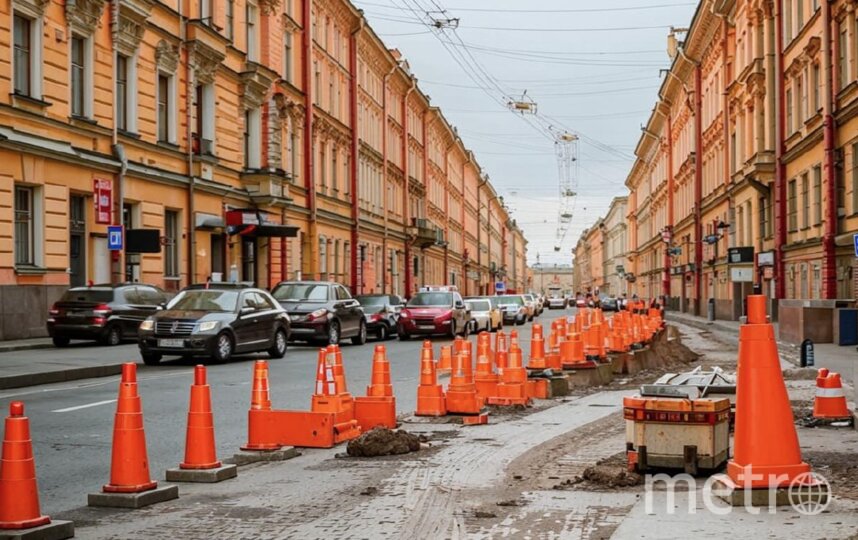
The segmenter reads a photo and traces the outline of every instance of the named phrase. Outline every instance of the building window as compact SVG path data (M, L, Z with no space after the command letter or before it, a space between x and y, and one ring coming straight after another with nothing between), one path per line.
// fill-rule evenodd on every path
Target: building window
M797 195L796 191L797 189L796 180L791 180L788 185L788 208L789 230L791 232L798 230L797 205Z
M730 135L730 172L732 173L736 171L737 167L737 145L736 134L735 132Z
M318 61L314 65L314 85L312 89L314 96L314 101L317 106L321 106L321 73Z
M792 40L793 32L793 12L792 8L793 0L787 0L783 2L784 12L783 24L784 28L784 36L785 44L788 44Z
M225 8L225 35L230 41L234 41L234 0L227 0Z
M299 177L298 150L298 141L295 128L291 125L289 137L290 145L290 164L291 170L289 171L293 182Z
M820 165L813 166L813 194L814 216L814 224L817 225L821 224L822 220L822 190L821 186L822 182L822 169Z
M801 180L801 185L803 206L802 213L802 228L808 228L810 224L810 208L811 204L810 200L809 181L807 173L803 173Z
M785 97L785 101L787 117L786 127L788 136L794 132L794 121L793 123L794 115L793 108L792 89L787 89Z
M292 82L292 34L286 31L283 35L284 43L283 72L282 76L285 81Z
M89 85L86 82L86 69L87 65L86 58L87 40L78 36L73 36L71 40L71 114L74 116L87 116L86 105L86 97Z
M334 191L338 191L338 150L336 146L332 146L332 171L331 186Z
M15 265L31 266L35 265L34 247L35 241L35 231L34 192L33 188L29 187L16 186L15 189Z
M159 141L171 141L170 133L171 107L171 77L164 74L158 74L157 102L157 128Z
M245 168L250 169L259 169L261 166L261 114L259 108L255 109L249 109L245 111L245 129L244 140Z
M760 232L761 236L765 238L769 236L769 223L768 216L767 197L760 197L759 202L759 224Z
M179 212L167 210L165 213L165 218L164 235L166 240L165 251L165 262L164 273L166 277L179 277L179 252L178 248L179 228Z
M849 77L848 50L848 27L845 21L840 24L839 43L839 56L838 60L839 70L839 88L842 89L848 84Z
M128 131L129 127L128 82L128 70L129 58L123 55L117 55L116 74L116 120L118 129Z
M799 74L796 78L797 91L796 92L797 123L798 123L797 129L799 129L802 121L806 119L806 96L804 87L803 74Z
M327 165L326 161L327 153L327 148L325 143L322 143L319 148L319 156L320 182L321 192L326 194L327 188Z
M820 65L815 63L811 68L812 102L812 109L809 114L812 116L817 114L820 108Z
M851 172L852 182L852 213L858 213L858 142L852 144L851 148L852 154L852 168ZM843 207L843 201L839 204Z
M15 12L13 19L14 75L14 93L35 98L41 98L39 83L41 62L40 57L41 37L37 21Z
M247 53L247 57L249 61L257 61L257 35L256 31L257 21L257 10L255 5L248 3L246 7L246 25Z
M320 280L327 280L328 265L327 256L327 240L321 236L319 239L319 262Z
M200 18L202 23L208 26L213 26L213 6L212 4L213 0L200 0Z
M196 129L194 141L194 153L200 155L215 155L215 92L213 84L206 84L196 86Z

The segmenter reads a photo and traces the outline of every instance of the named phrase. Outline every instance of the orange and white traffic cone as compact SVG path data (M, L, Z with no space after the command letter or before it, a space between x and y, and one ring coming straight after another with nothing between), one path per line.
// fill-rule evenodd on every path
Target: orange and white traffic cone
M813 413L814 418L829 420L850 420L852 416L848 408L845 394L843 389L840 375L825 368L820 368L816 380L817 388L814 402Z
M449 346L441 346L440 351L440 357L438 361L437 370L438 373L450 373L453 367L452 348ZM426 343L424 342L424 348Z
M527 368L529 370L540 371L546 369L548 366L546 362L545 341L543 335L543 326L537 322L532 325L532 332L530 352Z
M766 312L766 297L762 295L749 295L747 299L747 323L740 326L737 377L737 395L733 459L728 462L727 473L735 489L776 488L789 485L794 480L810 472L809 464L803 462L789 398L783 378L772 325L768 322Z
M371 379L371 383L367 388L367 396L354 398L355 419L364 432L379 426L393 429L397 427L395 402L390 374L390 364L386 357L386 349L384 345L377 345L374 351Z
M493 363L484 348L478 347L478 354L474 378L478 396L484 403L487 398L495 395L498 382L498 376L494 371Z
M41 513L29 425L29 420L24 414L24 402L14 401L10 403L10 411L5 420L5 427L0 465L0 530L33 528L50 523L50 517Z
M272 412L269 387L269 374L267 360L257 360L254 364L250 408L248 412L248 441L239 448L244 451L271 451L280 449L282 444L275 442L276 438L270 422L263 420L268 418L267 413ZM321 350L317 367L316 392L320 391L319 382L325 380L324 348ZM333 376L331 372L331 391L333 391Z
M482 401L477 394L476 386L474 382L470 365L470 359L466 351L455 355L455 368L452 374L451 379L446 392L446 398L447 412L468 415L475 415L480 413L482 409Z
M214 426L211 402L210 388L206 380L206 369L204 365L196 365L194 373L194 382L191 387L191 392L186 435L185 456L184 461L180 463L178 468L168 469L166 475L167 481L192 482L216 482L235 477L237 473L237 466L233 464L222 465L216 455Z
M417 407L415 413L416 416L444 416L446 413L446 404L445 395L442 386L437 383L436 369L432 354L431 343L427 339L421 352L421 368L420 383L417 389Z

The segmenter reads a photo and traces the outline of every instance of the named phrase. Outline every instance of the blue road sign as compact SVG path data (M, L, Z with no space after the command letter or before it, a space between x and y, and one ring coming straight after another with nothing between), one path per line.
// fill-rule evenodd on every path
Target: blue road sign
M504 291L505 291L506 287L505 286L505 282L500 281L495 283L495 288L496 292L500 293Z
M853 237L853 242L855 250L855 256L858 257L858 234L854 234Z
M123 248L123 226L108 226L108 249L111 251L121 251Z

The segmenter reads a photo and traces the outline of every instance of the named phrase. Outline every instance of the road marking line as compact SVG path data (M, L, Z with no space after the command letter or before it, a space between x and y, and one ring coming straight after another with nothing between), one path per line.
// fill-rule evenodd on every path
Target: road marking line
M57 409L50 412L58 413L69 412L92 407L114 403L118 400L116 399L109 400L101 401L82 405L65 408Z

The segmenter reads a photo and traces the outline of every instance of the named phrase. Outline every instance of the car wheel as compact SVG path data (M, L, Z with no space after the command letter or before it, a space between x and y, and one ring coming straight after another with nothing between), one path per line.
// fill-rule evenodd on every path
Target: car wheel
M102 345L111 346L116 346L120 344L122 340L122 336L120 327L116 324L110 324L107 328L105 333L99 341Z
M53 337L52 340L53 344L57 347L65 347L69 346L70 342L70 338L62 337Z
M275 333L275 334L272 346L267 351L270 358L275 359L279 359L284 357L286 352L288 339L285 330L279 328Z
M525 324L526 320L526 316L521 316L523 317L518 317L515 322L515 325L521 325Z
M340 340L340 327L338 321L333 320L329 323L328 330L328 344L333 345L338 345Z
M389 338L390 332L386 323L380 323L377 331L376 336L379 341L385 341Z
M141 353L141 357L146 365L158 365L162 359L162 355L158 353L149 352L147 353Z
M470 330L471 324L469 320L464 326L462 333L462 338L467 339L470 334Z
M229 334L223 332L216 337L214 353L214 358L216 362L221 363L229 361L234 351L234 345L233 340Z
M352 338L352 345L362 345L366 343L367 339L367 332L365 320L361 320L360 323L358 334Z
M449 337L453 339L457 336L456 323L455 319L451 321Z

